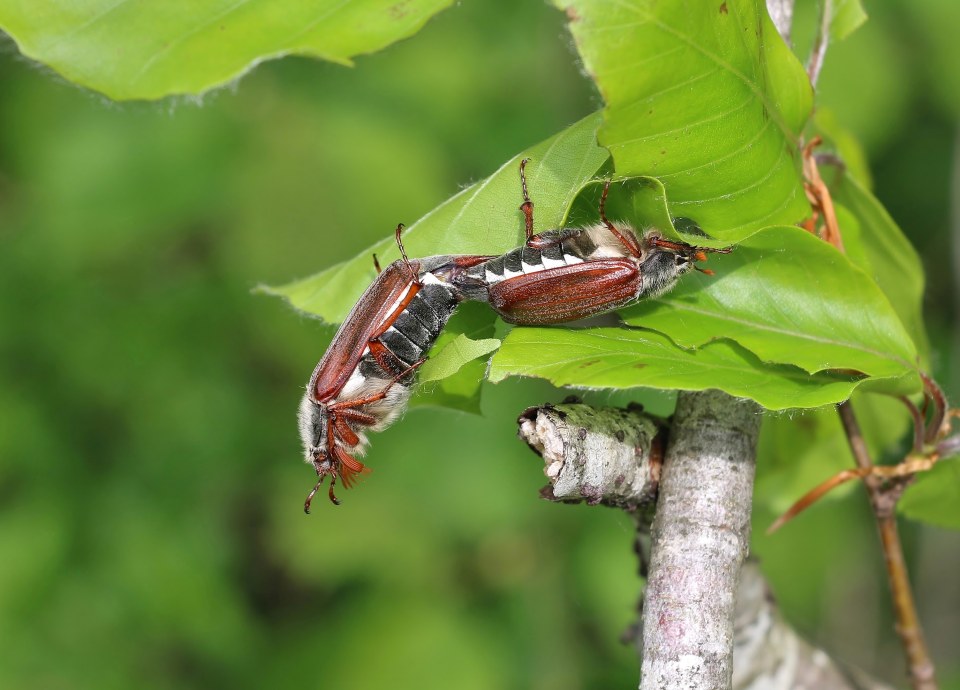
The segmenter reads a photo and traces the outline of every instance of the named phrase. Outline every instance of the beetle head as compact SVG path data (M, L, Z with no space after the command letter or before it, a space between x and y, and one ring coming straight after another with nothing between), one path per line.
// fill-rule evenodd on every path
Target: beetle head
M730 248L714 249L695 246L681 242L664 239L658 231L652 230L645 234L642 242L643 252L641 267L644 282L643 297L655 297L671 289L679 278L694 269L712 276L712 271L699 267L696 262L707 261L707 253L730 253Z

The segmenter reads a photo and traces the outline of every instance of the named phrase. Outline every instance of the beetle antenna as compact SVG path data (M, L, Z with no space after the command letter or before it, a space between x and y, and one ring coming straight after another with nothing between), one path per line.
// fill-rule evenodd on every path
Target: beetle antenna
M632 254L639 259L641 255L641 249L633 242L627 239L625 235L618 230L612 222L607 219L605 212L605 207L606 201L611 183L609 177L605 182L600 201L599 207L599 211L601 219L604 224L610 231L627 249Z
M401 237L401 233L404 228L404 224L401 223L397 225L395 233L395 238L401 254L404 263L410 273L412 281L419 286L420 281L416 271L413 267L406 253Z
M650 240L652 245L657 247L679 252L685 252L694 256L696 261L706 261L706 253L730 254L733 250L733 247L715 248L695 246L682 242L667 240L661 237L655 237Z
M372 255L374 266L378 275L382 272L382 269L378 260L377 254L375 253Z
M534 205L529 196L528 191L525 170L526 164L531 160L525 157L520 164L520 174L522 194L524 200L519 209L524 213L526 239L529 241L533 234L534 223L533 216Z

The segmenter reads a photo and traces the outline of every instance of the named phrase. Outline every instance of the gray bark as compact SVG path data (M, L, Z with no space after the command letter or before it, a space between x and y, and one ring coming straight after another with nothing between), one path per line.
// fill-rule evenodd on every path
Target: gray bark
M544 471L551 483L541 494L554 501L600 503L624 508L632 512L651 504L661 488L655 527L659 562L651 564L651 581L656 568L661 574L660 601L647 589L645 606L647 625L645 650L660 639L657 659L675 675L661 675L655 684L642 687L672 688L731 687L741 690L783 690L806 688L829 690L887 690L883 686L856 672L843 669L824 652L808 644L784 622L756 565L747 565L737 588L735 570L747 552L749 503L752 474L753 446L760 422L757 407L718 393L683 395L673 430L661 487L663 422L647 417L639 409L595 408L580 404L549 405L524 411L519 420L521 438L544 459ZM683 663L697 659L720 669L726 685L704 686L702 674L683 674ZM722 640L720 645L707 638L700 645L688 634L670 634L691 617L695 622L680 632L699 631L705 626ZM678 600L679 591L699 591L699 597L689 606ZM670 662L678 641L686 641L679 665ZM664 612L667 600L678 608ZM693 580L692 588L675 586ZM654 683L647 671L643 682ZM732 674L728 659L733 652ZM712 653L723 646L725 654Z
M671 429L652 531L651 557L644 606L644 636L641 690L681 687L690 689L723 690L731 688L735 594L741 566L748 553L756 442L761 418L759 406L716 391L681 393Z
M801 689L834 690L892 690L891 687L874 680L859 670L843 666L834 660L825 652L811 645L784 621L757 564L749 559L742 569L738 587L734 627L733 688L737 690L797 690Z
M595 408L580 404L533 407L519 417L519 435L544 459L546 475L552 484L544 490L544 497L554 500L581 501L631 508L655 500L662 461L662 443L657 437L659 429L654 420L637 410L624 410L616 408Z

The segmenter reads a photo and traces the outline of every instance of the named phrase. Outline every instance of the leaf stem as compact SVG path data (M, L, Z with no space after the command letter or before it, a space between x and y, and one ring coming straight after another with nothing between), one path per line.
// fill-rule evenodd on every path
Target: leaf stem
M816 39L807 63L807 71L811 84L815 88L821 71L829 43L830 24L833 13L833 0L821 0L820 7L820 19Z
M783 39L789 45L791 45L791 30L794 11L794 0L767 0L766 5L772 21Z
M905 653L908 670L913 690L938 690L934 666L927 649L909 581L907 570L897 526L895 508L898 500L906 486L906 482L895 480L885 484L881 478L872 474L867 474L864 479L878 526L891 591L896 622L896 629ZM868 471L874 466L851 404L848 400L837 407L855 462L861 470Z

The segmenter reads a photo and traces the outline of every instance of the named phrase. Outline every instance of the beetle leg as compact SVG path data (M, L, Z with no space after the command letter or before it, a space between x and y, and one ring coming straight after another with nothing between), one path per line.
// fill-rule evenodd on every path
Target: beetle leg
M333 487L338 472L327 463L327 466L323 466L320 462L315 460L314 465L319 478L317 482L306 498L304 505L304 513L309 514L313 498L319 490L328 474L331 476L331 483L328 495L330 499L335 505L339 505L340 503L333 493ZM328 447L328 457L336 457L332 450L336 447L336 441L331 438Z
M345 488L352 488L359 475L367 474L372 470L350 455L339 446L334 446L334 452L335 456L339 462L339 473L343 481Z
M520 174L522 194L524 200L519 208L524 215L525 223L525 235L528 242L533 236L534 221L533 216L534 205L529 196L527 187L527 183L525 173L525 168L530 159L525 157L520 164Z
M542 250L552 246L560 244L566 240L576 237L582 234L583 230L579 228L563 228L565 229L552 230L534 235L527 240L526 245L535 249Z
M383 272L379 262L379 261L377 256L375 252L372 256L373 260L374 266L378 275Z
M601 197L599 207L599 213L602 221L609 230L623 245L634 257L641 258L641 250L634 240L632 241L619 231L612 222L607 219L605 212L605 205L611 183L611 179L607 179L604 186Z
M345 419L367 426L374 426L378 421L373 416L352 408L343 408L338 414Z
M389 374L403 368L406 364L391 352L378 340L381 335L386 332L419 292L421 287L419 282L415 281L409 288L405 296L396 306L394 310L383 320L383 324L380 329L371 335L367 342L371 354L384 371ZM399 229L397 238L399 243ZM387 358L392 357L393 361Z
M394 374L398 371L402 371L407 365L401 360L381 342L377 339L372 339L369 343L370 354L380 366L386 374Z
M347 445L352 447L357 445L360 440L356 433L350 427L340 414L333 414L333 425L338 435Z
M409 366L403 371L392 379L387 384L380 392L361 398L342 401L329 405L328 409L332 411L343 410L348 410L351 408L358 407L384 399L388 394L390 389L403 378L423 364L427 358L422 358Z

